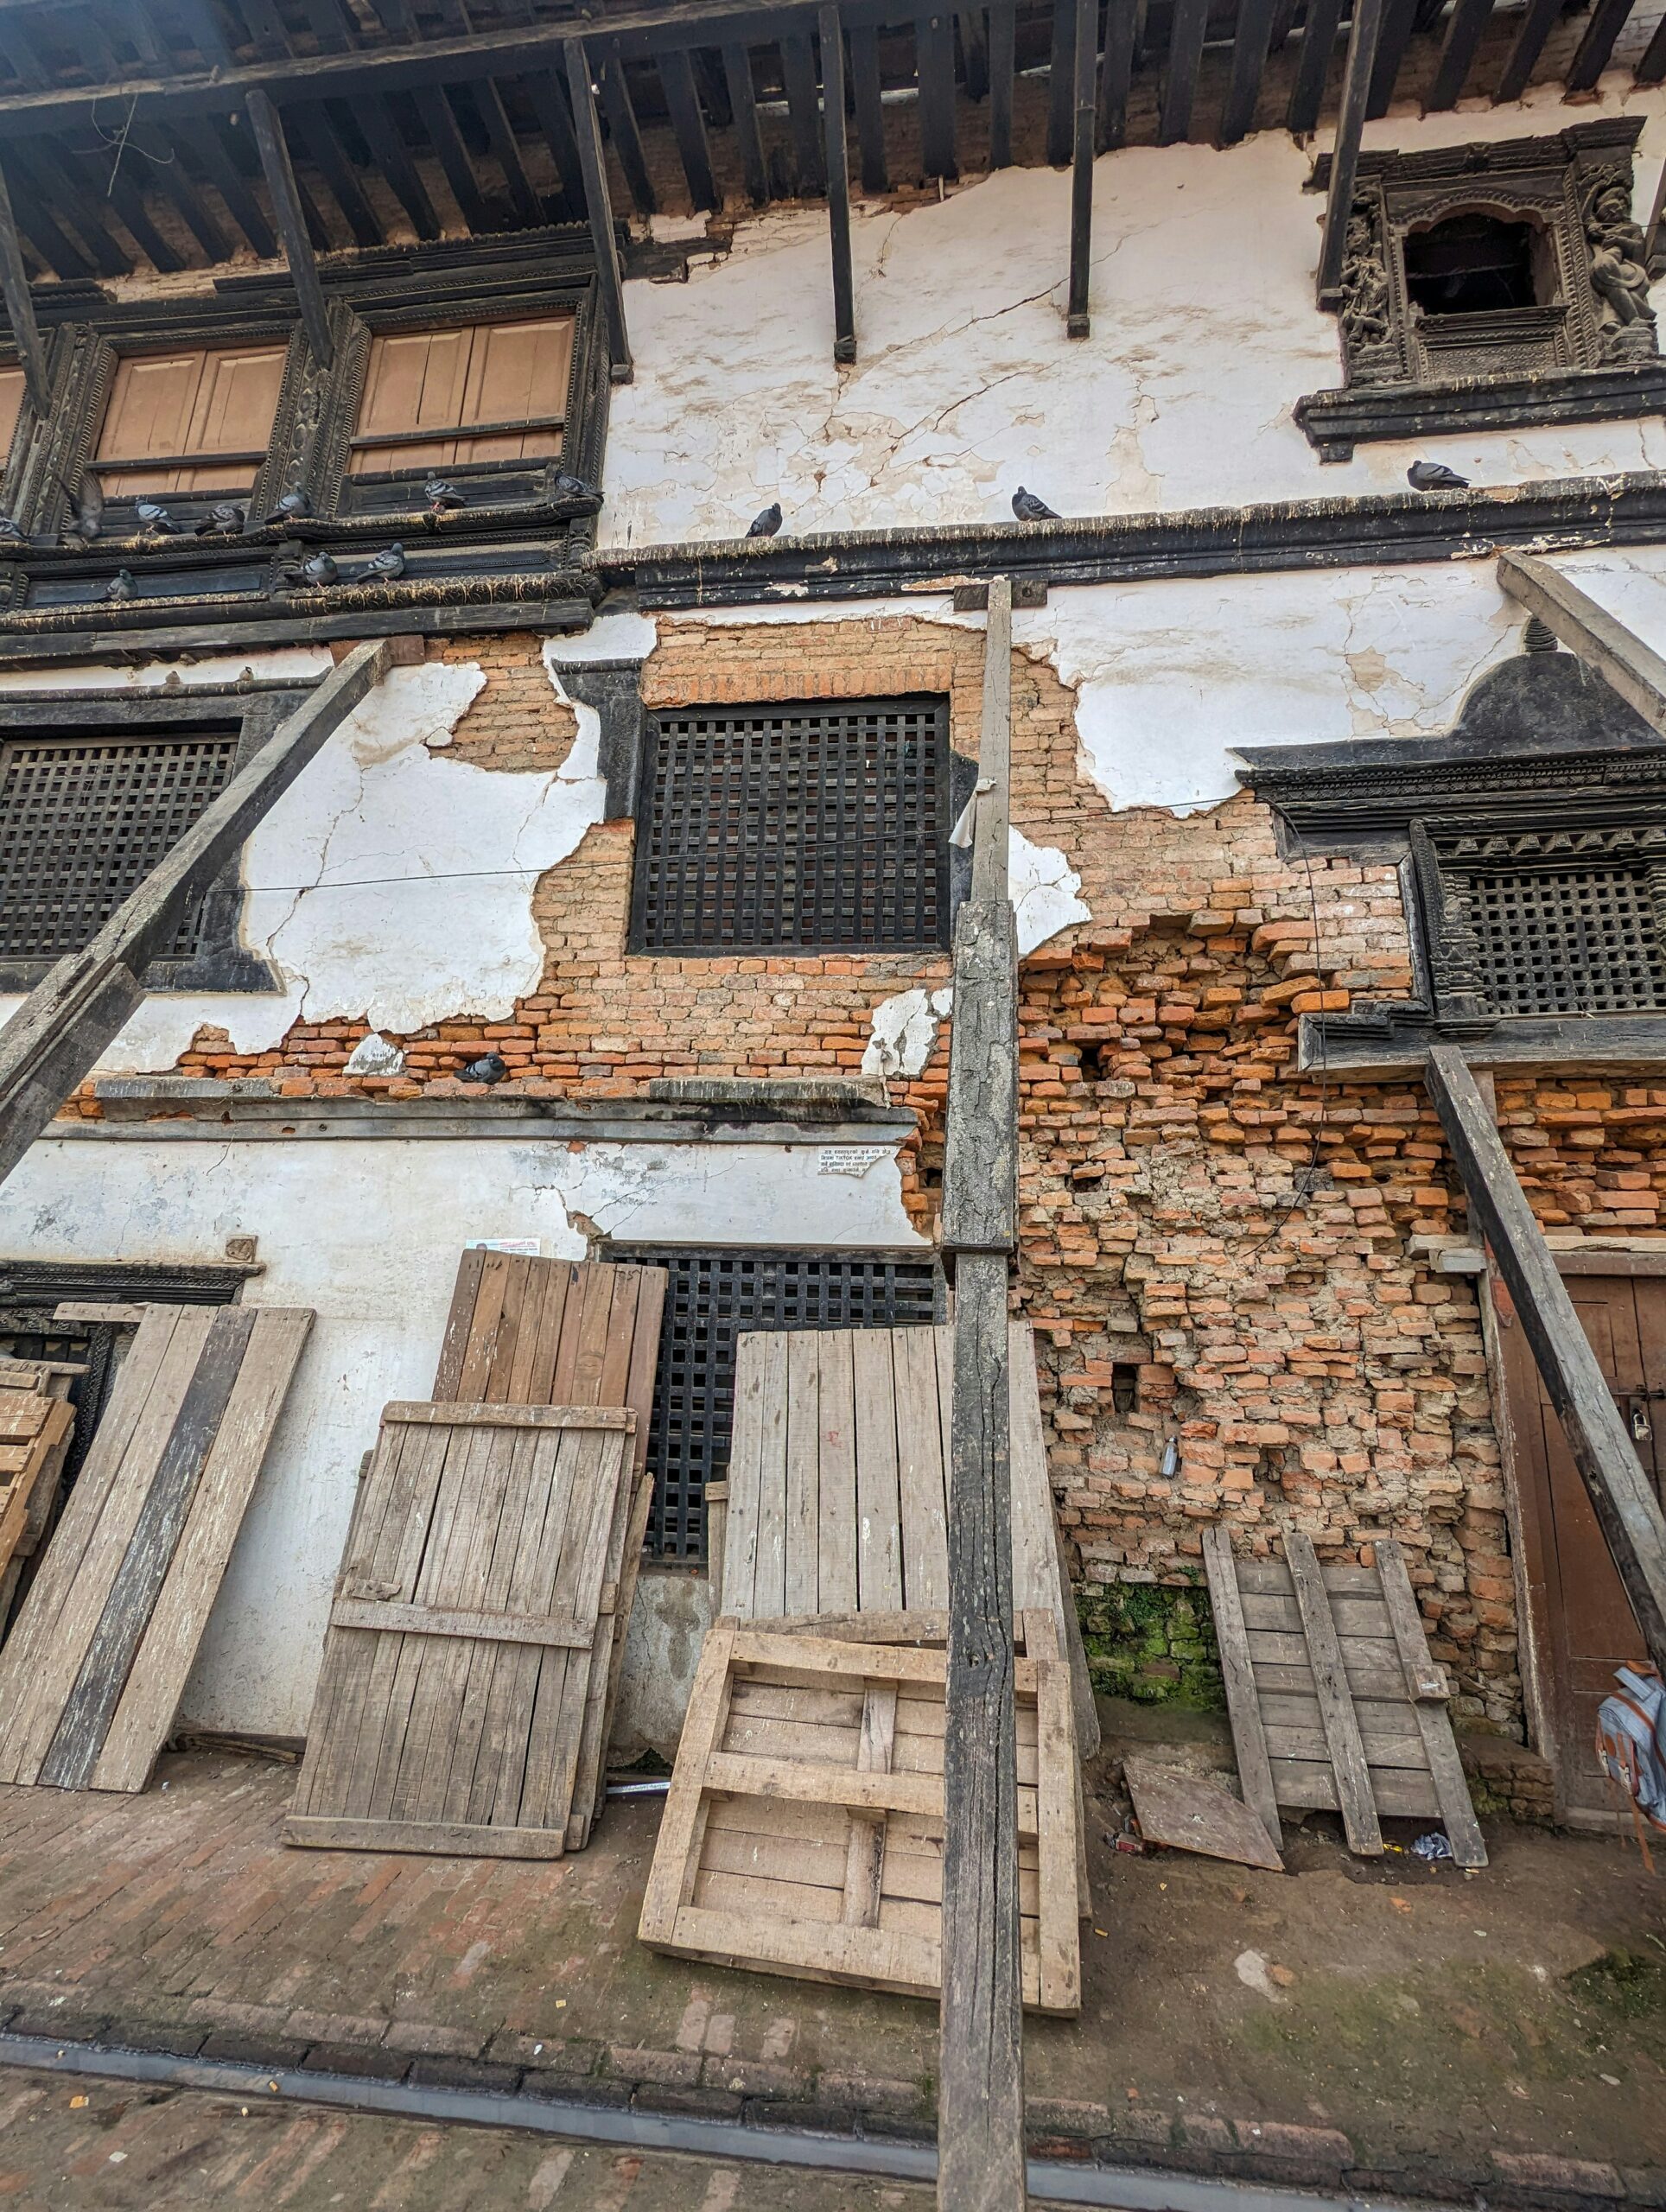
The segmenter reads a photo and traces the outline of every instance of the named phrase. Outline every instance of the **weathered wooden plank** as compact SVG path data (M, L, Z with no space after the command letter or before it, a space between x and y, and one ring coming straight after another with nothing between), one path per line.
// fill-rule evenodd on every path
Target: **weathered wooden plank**
M1485 1235L1513 1302L1651 1658L1666 1670L1666 1521L1534 1214L1460 1050L1436 1045L1428 1055L1426 1082L1466 1188L1472 1220Z
M592 1624L573 1618L558 1619L519 1613L493 1613L479 1611L445 1611L418 1605L344 1599L336 1600L329 1618L334 1627L373 1631L393 1631L444 1637L493 1640L560 1648L588 1649L594 1631Z
M315 359L326 372L333 365L334 350L324 297L281 120L267 92L257 87L247 93L245 108L298 302L301 316Z
M855 1435L856 1603L851 1611L900 1611L904 1600L895 1380L892 1338L886 1332L863 1329L851 1332Z
M962 907L956 925L955 995L951 1048L949 1119L956 1135L945 1154L941 1241L945 1252L1008 1251L1014 1243L1016 1206L1016 938L1011 907L1004 896L982 902L969 899Z
M1342 97L1332 152L1317 283L1318 303L1322 309L1332 311L1338 305L1348 219L1352 207L1363 133L1387 0L1357 0L1351 27Z
M1275 1794L1255 1669L1251 1660L1240 1592L1239 1569L1232 1554L1230 1533L1222 1522L1208 1524L1203 1531L1204 1560L1239 1773L1245 1803L1258 1815L1275 1847L1281 1837L1277 1800Z
M607 334L611 381L628 384L633 372L626 325L616 233L589 63L582 42L574 39L565 45L567 79L596 264L596 281Z
M505 1402L391 1402L383 1409L383 1421L395 1425L448 1427L465 1421L476 1427L621 1430L628 1434L634 1432L638 1415L633 1408L584 1404L514 1404Z
M1380 1854L1383 1844L1368 1768L1342 1652L1311 1541L1298 1529L1285 1529L1285 1550L1301 1614L1316 1695L1336 1779L1342 1815L1350 1848L1364 1855Z
M470 1822L447 1823L292 1814L283 1822L283 1840L291 1845L327 1849L424 1853L471 1858L553 1859L563 1857L566 1847L563 1833L543 1827L528 1828Z
M1431 1775L1426 1771L1373 1768L1370 1776L1375 1807L1385 1817L1440 1817L1440 1807ZM1334 1770L1329 1760L1310 1762L1275 1759L1271 1767L1280 1804L1293 1809L1325 1808L1340 1810Z
M720 1618L704 1641L684 1719L639 1923L639 1939L650 1944L671 1940L679 1909L691 1893L695 1872L694 1857L707 1769L727 1721L731 1685L730 1659L736 1631L734 1621Z
M1418 1686L1434 1676L1445 1682L1444 1670L1433 1664L1402 1548L1395 1539L1379 1539L1375 1548L1385 1601L1395 1626L1395 1636L1415 1700L1414 1716L1440 1806L1443 1821L1458 1864L1467 1868L1485 1866L1487 1855L1444 1702Z
M879 1927L886 1848L886 1821L857 1812L850 1815L841 1916L845 1923L867 1928ZM856 1766L862 1772L887 1773L891 1770L897 1714L897 1688L893 1683L871 1683L863 1694Z
M1505 550L1498 555L1497 576L1501 588L1547 624L1561 641L1629 703L1657 734L1666 734L1666 660L1614 617L1593 598L1540 556Z

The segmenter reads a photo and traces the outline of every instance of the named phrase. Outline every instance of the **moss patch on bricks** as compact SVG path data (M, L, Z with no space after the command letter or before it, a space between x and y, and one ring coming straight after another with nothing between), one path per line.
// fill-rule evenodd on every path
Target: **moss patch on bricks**
M1078 1591L1077 1603L1093 1687L1097 1693L1147 1704L1167 1704L1204 1712L1224 1709L1224 1688L1212 1620L1205 1591L1195 1587L1128 1583Z

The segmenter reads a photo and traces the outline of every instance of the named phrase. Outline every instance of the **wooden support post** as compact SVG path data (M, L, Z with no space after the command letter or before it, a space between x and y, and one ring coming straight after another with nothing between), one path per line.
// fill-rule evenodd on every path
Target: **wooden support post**
M315 360L326 371L333 365L333 349L324 299L280 118L266 92L255 88L247 94L246 108L277 227L297 296L301 316Z
M995 0L989 15L989 163L993 170L1011 165L1014 83L1015 72L1015 0Z
M956 1290L945 1735L938 2203L957 2212L1013 2212L1025 2204L1012 1592L1008 1275L1017 1227L1017 937L1008 888L1010 728L1011 584L1005 575L990 582L971 893L957 922L942 1244L954 1257Z
M726 43L722 51L734 135L748 195L754 206L766 205L769 197L767 174L759 121L750 55L745 45ZM869 33L874 42L875 67L877 72L877 33Z
M1318 278L1318 302L1322 310L1333 311L1339 302L1341 275L1347 227L1353 200L1363 132L1386 0L1358 0L1351 28L1342 98L1332 150Z
M611 381L629 383L634 372L626 323L621 277L600 128L588 58L581 41L568 41L565 54L568 85L597 268L597 278L608 339Z
M1557 638L1618 693L1656 733L1666 736L1666 661L1576 585L1539 557L1504 551L1498 559L1497 579L1504 590L1546 623Z
M52 413L45 353L35 317L18 232L3 170L0 168L0 287L6 318L20 356L29 403L43 423Z
M827 4L819 9L818 23L835 318L835 361L852 363L856 358L849 168L845 105L845 73L843 37L837 6Z
M1073 63L1074 80L1071 240L1066 330L1071 338L1085 338L1090 334L1089 289L1096 118L1096 71L1098 0L1076 0Z
M9 1175L140 1002L146 965L171 943L193 903L357 703L377 684L395 658L396 641L384 638L358 645L250 760L85 948L58 961L0 1033L0 1182Z
M1440 1044L1430 1049L1425 1079L1466 1191L1473 1224L1485 1236L1520 1319L1651 1658L1666 1671L1666 1522L1549 1249L1472 1073L1457 1046Z

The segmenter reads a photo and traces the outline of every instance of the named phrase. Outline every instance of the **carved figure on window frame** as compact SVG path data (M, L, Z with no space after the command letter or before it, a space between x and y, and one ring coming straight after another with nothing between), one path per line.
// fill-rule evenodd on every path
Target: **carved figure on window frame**
M1395 376L1400 372L1399 350L1394 342L1389 276L1377 225L1369 213L1357 207L1347 225L1341 281L1342 301L1338 313L1345 343L1350 381Z
M1645 261L1645 240L1642 228L1632 219L1630 191L1625 181L1611 177L1599 184L1587 200L1585 229L1590 252L1590 283L1599 302L1599 342L1606 359L1652 355L1655 351L1655 316L1648 297L1650 282Z

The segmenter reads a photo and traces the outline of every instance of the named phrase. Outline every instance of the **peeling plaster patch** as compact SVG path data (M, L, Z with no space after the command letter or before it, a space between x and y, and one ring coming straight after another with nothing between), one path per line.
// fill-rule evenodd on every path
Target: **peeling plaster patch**
M1035 846L1015 828L1009 829L1008 862L1008 894L1015 909L1019 953L1022 958L1071 924L1092 919L1091 908L1078 896L1082 880L1060 849Z
M652 1146L638 1144L590 1144L561 1158L558 1167L563 1203L571 1217L581 1211L597 1235L625 1240L747 1245L787 1243L843 1247L924 1245L904 1209L895 1150L857 1179L824 1179L817 1173L821 1146Z
M0 693L53 693L88 689L144 690L234 684L246 672L258 681L310 683L328 673L334 663L327 647L300 646L173 661L156 661L140 666L86 665L0 671Z
M952 1002L952 988L946 986L931 993L919 987L887 998L875 1007L872 1019L870 1038L862 1061L862 1074L913 1077L922 1074L934 1047L940 1020L949 1014Z
M397 1046L372 1029L356 1046L346 1063L345 1074L352 1076L397 1077L404 1071L405 1056Z
M546 669L553 671L555 663L645 659L654 649L659 627L655 618L633 612L601 614L584 633L547 639L542 652Z

